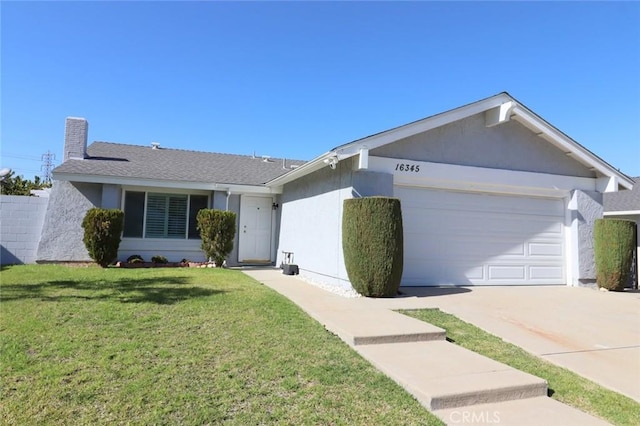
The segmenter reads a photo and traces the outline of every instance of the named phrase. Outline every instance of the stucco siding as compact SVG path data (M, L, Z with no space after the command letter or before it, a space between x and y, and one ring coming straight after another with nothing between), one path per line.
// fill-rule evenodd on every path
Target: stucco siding
M595 177L594 173L585 166L569 157L546 140L537 136L528 129L514 120L492 127L486 127L484 114L477 114L467 118L372 150L371 155L384 157L460 165L502 169L584 177Z
M577 254L577 266L574 268L575 272L574 282L569 284L580 286L595 286L596 274L594 249L593 244L593 233L595 220L603 217L602 194L594 191L584 191L576 190L572 193L569 212L571 216L572 230L574 236L571 249Z
M37 261L91 261L83 242L83 229L81 225L87 210L93 207L100 207L102 199L102 184L80 183L61 181L55 181L52 188L37 255Z
M283 260L282 251L293 252L294 262L300 266L300 275L312 280L346 288L351 288L344 268L341 235L342 204L345 199L353 197L351 183L351 161L339 162L336 171L327 167L286 185L282 194L281 221L277 261L279 265Z
M206 260L205 253L200 249L201 241L192 239L181 239L123 238L120 244L118 254L118 260L125 261L130 255L140 255L146 261L151 261L152 256L159 255L165 256L169 262L178 262L184 259L194 262L202 262Z
M234 239L233 249L227 259L227 266L235 266L239 265L238 260L239 228L240 230L239 220L240 222L240 205L241 195L237 194L231 194L229 197L229 211L233 211L236 215L236 233ZM225 209L224 207L221 209Z
M103 184L102 192L101 207L107 209L121 209L122 190L120 185L110 184Z
M48 202L48 198L21 196L0 195L0 264L4 265L15 264L32 263L36 261L38 245L40 238Z

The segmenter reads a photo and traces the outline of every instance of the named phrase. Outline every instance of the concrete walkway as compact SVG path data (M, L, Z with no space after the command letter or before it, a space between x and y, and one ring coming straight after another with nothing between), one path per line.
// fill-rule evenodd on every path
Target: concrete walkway
M545 381L447 342L443 330L412 318L396 313L393 309L408 309L434 306L429 303L441 297L425 297L418 293L392 299L344 298L311 285L296 277L284 276L279 269L255 269L244 272L290 299L329 330L337 335L370 362L416 397L418 401L448 424L553 425L602 425L607 423L547 397L547 385ZM463 289L450 289L450 296L466 294Z

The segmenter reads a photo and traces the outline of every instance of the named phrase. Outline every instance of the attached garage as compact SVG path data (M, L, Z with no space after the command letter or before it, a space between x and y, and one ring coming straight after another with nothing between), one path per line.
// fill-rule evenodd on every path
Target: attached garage
M300 274L311 281L342 288L352 288L342 257L342 205L345 199L372 196L394 196L402 201L404 236L403 286L561 285L594 286L596 275L593 248L593 223L602 216L602 194L631 189L634 182L506 93L491 97L341 145L267 184L282 193L278 239L279 261L283 260L282 252L294 252Z
M563 199L525 197L506 195L439 190L402 186L394 186L395 196L401 199L403 212L405 251L403 285L410 286L441 285L519 285L566 284L564 237L565 208Z

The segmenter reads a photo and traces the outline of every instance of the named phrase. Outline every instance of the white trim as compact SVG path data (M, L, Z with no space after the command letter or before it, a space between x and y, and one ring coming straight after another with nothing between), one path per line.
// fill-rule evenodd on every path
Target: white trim
M573 216L573 212L577 210L577 205L576 194L575 191L572 195L565 198L565 250L567 286L577 287L580 285L579 280L579 252L578 215Z
M485 111L485 123L486 127L492 127L505 122L509 121L511 116L511 112L515 105L516 105L514 101L510 101L503 103L499 106Z
M175 194L182 194L205 195L211 197L213 190L201 190L178 188L166 188L160 187L138 186L134 186L124 185L120 187L123 191L140 192L166 193Z
M538 173L445 164L369 156L369 170L394 174L394 185L427 187L470 192L486 192L559 198L568 197L571 190L595 191L595 180L591 178L586 178ZM408 170L399 170L402 166L408 166Z
M343 145L316 158L296 169L267 183L267 186L275 188L309 174L327 165L322 162L327 158L337 155L340 160L351 157L359 153L362 148L373 150L381 146L466 118L470 116L497 108L497 118L501 123L513 118L531 130L590 168L607 177L616 177L620 186L627 189L631 189L634 181L619 172L600 158L581 146L522 105L506 93L501 93L492 97L389 130ZM492 124L491 116L487 123Z
M636 215L640 215L640 210L629 210L625 211L606 211L602 214L605 216L617 216Z
M534 132L536 132L546 140L563 150L569 155L588 167L592 168L607 177L619 179L619 184L628 189L633 186L633 181L621 174L616 170L601 159L583 147L576 143L557 129L539 118L539 117L522 105L516 105L513 109L514 119L518 121Z
M93 175L66 173L58 172L53 175L55 180L77 182L109 184L116 184L124 186L153 187L157 188L192 189L198 190L221 191L231 190L235 193L276 194L281 193L281 188L256 185L228 184L222 183L193 182L181 181L166 181L154 179L133 178L113 176Z
M265 184L276 193L282 193L282 185L290 182L319 170L324 167L328 167L324 160L336 155L332 150L316 158L285 174L268 182Z

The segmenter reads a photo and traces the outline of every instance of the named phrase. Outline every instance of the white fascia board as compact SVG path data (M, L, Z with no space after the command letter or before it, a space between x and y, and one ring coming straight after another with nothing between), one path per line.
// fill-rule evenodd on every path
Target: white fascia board
M361 148L365 147L371 150L417 134L461 120L496 107L499 107L506 102L511 102L515 100L505 94L499 94L499 95L452 110L392 129L353 142L335 149L340 158L351 156L358 154Z
M393 174L395 185L410 186L462 191L485 192L526 195L559 198L568 196L572 190L595 191L596 179L538 173L455 165L378 157L370 156L369 161L369 170Z
M540 136L544 136L552 143L569 154L578 161L608 177L617 177L620 185L630 190L634 182L625 176L606 163L601 159L581 146L577 144L552 126L543 121L529 110L520 105L516 105L511 112L516 116L514 118L533 131L538 133Z
M640 215L640 210L629 210L627 211L606 211L602 214L605 216L631 216Z
M288 173L267 183L271 187L283 185L325 167L324 160L336 155L340 161L359 154L361 149L366 149L370 151L381 146L454 122L485 111L492 108L499 107L506 102L514 102L515 100L505 93L501 93L490 98L467 105L414 122L354 141L336 148L310 161Z
M330 151L300 166L285 174L266 183L267 187L271 188L275 190L280 189L278 193L282 193L282 186L285 184L319 170L324 167L329 167L324 162L324 160L336 155L334 151Z
M85 174L55 173L54 180L91 183L112 184L136 187L147 187L200 190L213 191L223 191L230 190L234 193L249 193L268 194L279 193L276 188L271 188L266 186L254 185L245 185L218 183L196 182L172 181L167 181L152 179L133 178L113 176L87 175Z

